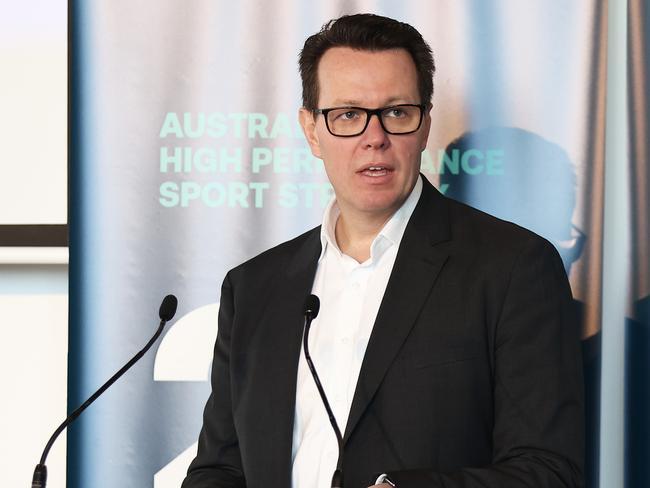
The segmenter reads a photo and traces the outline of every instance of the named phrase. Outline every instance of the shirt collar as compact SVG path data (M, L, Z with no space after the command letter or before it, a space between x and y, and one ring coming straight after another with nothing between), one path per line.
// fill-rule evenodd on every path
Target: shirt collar
M418 202L422 192L423 185L421 180L421 176L418 176L416 183L409 196L383 227L371 244L370 261L377 259L387 249L392 245L399 245L404 233L409 220ZM340 211L334 196L327 206L324 212L320 235L321 243L321 251L318 262L320 263L323 258L328 247L340 255L342 255L335 238L335 225L340 215Z

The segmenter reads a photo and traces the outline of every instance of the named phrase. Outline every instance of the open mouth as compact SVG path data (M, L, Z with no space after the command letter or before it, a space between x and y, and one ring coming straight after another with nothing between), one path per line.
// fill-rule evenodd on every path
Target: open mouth
M378 177L385 176L393 170L387 167L379 165L374 166L370 166L360 171L361 175L372 177Z

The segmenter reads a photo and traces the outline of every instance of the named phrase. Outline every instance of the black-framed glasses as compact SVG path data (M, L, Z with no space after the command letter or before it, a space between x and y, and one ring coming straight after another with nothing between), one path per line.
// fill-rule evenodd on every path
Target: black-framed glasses
M337 107L322 109L314 109L313 114L323 114L328 131L333 135L340 137L351 137L361 135L366 129L372 115L377 115L383 130L389 134L400 135L412 133L420 128L426 106L415 104L400 104L374 109L370 109L358 107Z

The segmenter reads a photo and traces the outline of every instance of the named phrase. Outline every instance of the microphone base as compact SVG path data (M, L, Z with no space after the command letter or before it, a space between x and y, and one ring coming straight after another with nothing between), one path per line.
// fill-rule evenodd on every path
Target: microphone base
M46 488L47 473L47 469L45 464L38 464L35 468L33 475L32 481L31 488Z

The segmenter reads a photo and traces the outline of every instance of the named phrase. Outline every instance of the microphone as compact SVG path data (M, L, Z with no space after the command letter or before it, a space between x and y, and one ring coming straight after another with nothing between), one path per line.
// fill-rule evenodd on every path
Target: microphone
M331 488L343 488L343 472L342 467L343 441L341 433L317 373L309 352L308 343L308 339L311 323L315 319L318 314L320 306L320 301L316 295L310 294L307 298L303 310L305 321L303 339L304 352L307 363L310 370L334 431L337 439L339 455L336 468L333 474L331 484Z
M89 398L66 418L64 422L58 427L50 438L43 452L39 463L34 469L31 488L46 488L47 470L45 463L48 454L53 444L62 431L71 423L106 390L141 358L150 348L154 344L161 334L166 323L173 318L176 312L178 301L176 297L170 294L164 297L159 309L160 324L154 335L144 347Z
M316 295L310 294L305 301L304 310L303 314L309 317L309 324L311 324L311 321L316 318L319 312L320 307L320 303L319 299Z
M178 303L177 297L171 294L164 297L159 309L159 317L162 322L167 322L172 319L176 312Z

